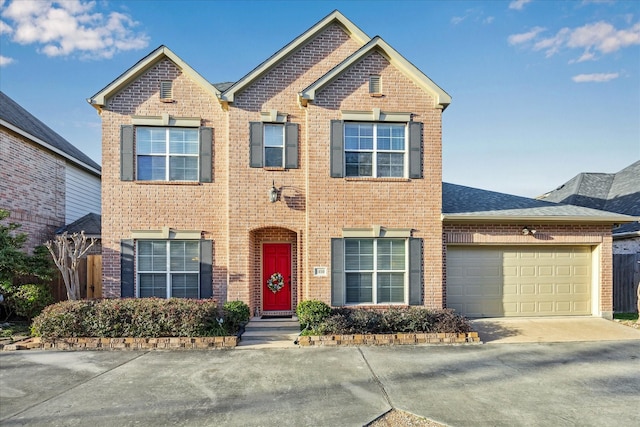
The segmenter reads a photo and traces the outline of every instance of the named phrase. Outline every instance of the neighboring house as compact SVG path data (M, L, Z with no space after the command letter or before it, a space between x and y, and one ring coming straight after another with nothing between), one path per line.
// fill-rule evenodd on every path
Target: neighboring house
M254 313L291 314L300 300L319 299L336 306L418 305L433 308L449 306L471 316L570 315L611 316L611 225L629 220L627 216L543 202L442 183L442 114L452 100L448 94L379 37L370 38L336 10L233 84L211 84L164 45L157 48L89 99L103 119L103 292L105 297L196 297L246 301ZM266 285L275 272L285 277L277 293Z
M20 231L27 233L29 237L26 247L28 251L52 238L56 230L91 213L101 213L101 169L99 165L15 102L4 93L0 91L0 207L10 211L9 221L22 224Z
M556 189L539 197L540 200L563 203L597 209L636 217L640 219L640 160L616 173L581 173ZM636 221L631 223L621 224L613 229L613 254L640 253L640 223Z

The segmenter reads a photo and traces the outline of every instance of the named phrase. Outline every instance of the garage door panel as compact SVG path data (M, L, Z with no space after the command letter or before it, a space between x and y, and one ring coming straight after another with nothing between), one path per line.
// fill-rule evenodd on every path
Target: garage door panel
M447 249L447 306L470 317L570 315L591 315L591 249L587 247L552 246L546 247L458 247L454 246ZM456 289L451 289L450 272L460 273L454 279ZM460 270L459 265L467 265Z

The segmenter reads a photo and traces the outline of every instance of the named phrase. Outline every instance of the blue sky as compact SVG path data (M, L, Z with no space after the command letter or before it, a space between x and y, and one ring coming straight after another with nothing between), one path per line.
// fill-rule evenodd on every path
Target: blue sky
M581 172L616 172L640 158L640 1L577 1L523 0L511 1L210 1L16 1L0 0L0 89L100 164L100 118L86 100L161 44L166 45L210 82L236 81L336 8L371 37L379 35L454 98L443 118L443 179L448 182L531 197L551 190Z

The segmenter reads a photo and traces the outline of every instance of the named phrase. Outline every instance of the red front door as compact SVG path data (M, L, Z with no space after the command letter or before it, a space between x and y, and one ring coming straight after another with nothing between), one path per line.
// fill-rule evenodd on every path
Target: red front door
M269 244L263 244L263 268L262 277L263 311L280 311L291 310L291 245L284 243L271 243ZM284 286L276 292L269 288L267 283L269 279L274 273L280 273L284 280Z

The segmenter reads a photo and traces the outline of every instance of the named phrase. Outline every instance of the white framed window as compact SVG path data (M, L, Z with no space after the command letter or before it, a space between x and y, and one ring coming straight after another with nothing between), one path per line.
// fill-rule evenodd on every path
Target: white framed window
M163 127L136 127L136 162L137 168L136 179L142 181L148 180L167 181L199 181L199 129L195 128Z
M344 267L345 301L346 305L365 304L404 304L407 300L407 272L408 268L407 249L407 239L368 239L346 238L344 242Z
M358 123L346 122L344 126L345 177L406 177L406 124L380 123Z
M284 124L264 124L264 167L276 167L280 168L284 167L285 153L285 137Z
M199 298L200 268L200 246L199 241L159 240L138 240L136 254L136 264L138 289L137 297L177 298Z

